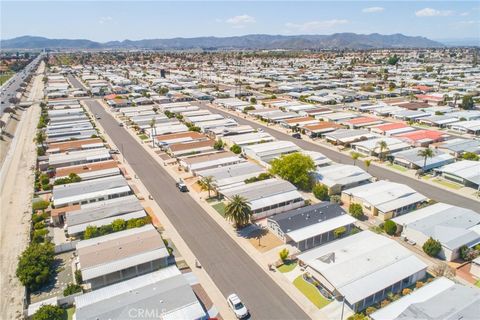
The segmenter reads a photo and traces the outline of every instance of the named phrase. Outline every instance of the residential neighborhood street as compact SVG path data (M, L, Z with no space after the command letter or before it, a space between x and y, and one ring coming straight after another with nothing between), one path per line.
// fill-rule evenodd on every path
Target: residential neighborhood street
M225 297L232 293L237 293L249 308L253 318L260 319L304 319L309 318L284 291L262 271L256 262L252 260L208 214L187 194L180 193L175 186L175 182L169 175L127 131L118 125L117 121L111 117L97 101L85 101L92 112L101 116L100 123L117 146L121 147L124 156L178 231L217 286L222 292Z
M434 186L426 183L421 180L412 178L404 174L395 172L378 166L372 165L368 170L370 174L380 179L383 179L407 185L431 199L467 208L478 211L480 207L480 202ZM305 150L314 150L322 153L327 157L336 162L344 164L353 164L352 158L347 155L305 140L293 138L292 136L266 126L262 126L264 130L279 140L285 140L292 141L301 148ZM202 102L202 107L207 109L213 112L221 114L227 117L232 117L241 124L248 124L257 127L263 125L259 123L251 121L239 116L234 115L219 108L212 107ZM364 165L361 161L357 161L357 165L366 170Z

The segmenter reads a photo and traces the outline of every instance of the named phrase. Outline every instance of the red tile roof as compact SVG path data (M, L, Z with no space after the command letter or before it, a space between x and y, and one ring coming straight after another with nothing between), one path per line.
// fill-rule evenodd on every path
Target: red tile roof
M430 139L434 141L436 141L443 137L444 134L440 132L431 130L420 130L412 132L396 135L396 137L403 138L414 141L417 141L425 139Z
M408 127L406 124L400 123L386 123L388 124L383 124L372 127L373 128L384 132L386 131L403 128Z

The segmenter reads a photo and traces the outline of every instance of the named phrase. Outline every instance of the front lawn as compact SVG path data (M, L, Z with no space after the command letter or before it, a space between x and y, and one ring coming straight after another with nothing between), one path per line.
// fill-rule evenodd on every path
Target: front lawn
M318 290L313 284L309 283L305 280L304 280L302 275L299 275L293 282L296 288L302 292L318 309L322 308L329 304L332 301L330 301L321 295L321 294Z
M148 136L144 134L140 134L139 137L141 140L145 140L149 138Z
M222 217L224 217L225 211L225 204L223 202L220 202L211 206L214 208Z
M475 284L476 286L480 288L480 280L478 280Z
M286 262L276 269L282 273L286 273L292 271L297 266L297 262L295 261L284 261Z
M403 172L407 172L408 170L408 169L399 165L395 164L390 164L387 166L398 171Z
M458 190L462 188L464 186L455 183L453 182L446 181L442 179L437 178L433 180L431 181L433 181L448 188L455 189L453 190Z

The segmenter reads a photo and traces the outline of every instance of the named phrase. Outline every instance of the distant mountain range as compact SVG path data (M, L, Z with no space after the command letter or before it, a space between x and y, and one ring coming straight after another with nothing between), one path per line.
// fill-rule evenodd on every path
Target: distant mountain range
M161 49L167 50L172 49L248 49L292 49L296 50L309 49L366 49L389 48L428 48L443 47L444 44L422 37L413 37L400 34L384 35L375 33L369 35L350 33L338 33L330 35L294 35L290 36L257 34L228 37L205 37L137 40L112 41L103 43L82 39L54 39L32 36L24 36L0 41L0 47L6 49L41 49L45 48L54 49Z

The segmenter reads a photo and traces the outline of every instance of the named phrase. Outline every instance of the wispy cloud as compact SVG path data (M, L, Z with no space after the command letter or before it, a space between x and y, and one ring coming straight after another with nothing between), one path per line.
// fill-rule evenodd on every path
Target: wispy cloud
M365 13L379 13L384 11L385 9L382 7L370 7L362 9L362 12Z
M289 22L284 25L292 31L309 33L321 31L329 29L342 25L347 24L349 21L345 19L333 19L329 20L315 21L310 21L299 24Z
M418 17L426 17L445 16L450 16L454 14L454 12L450 10L439 10L431 8L425 8L415 12L415 15Z
M101 24L105 24L112 21L114 19L110 16L106 16L104 17L100 17L99 22Z
M246 26L247 25L255 23L256 21L254 17L246 14L242 15L240 15L229 18L225 20L225 22L231 25L235 28L242 28Z

